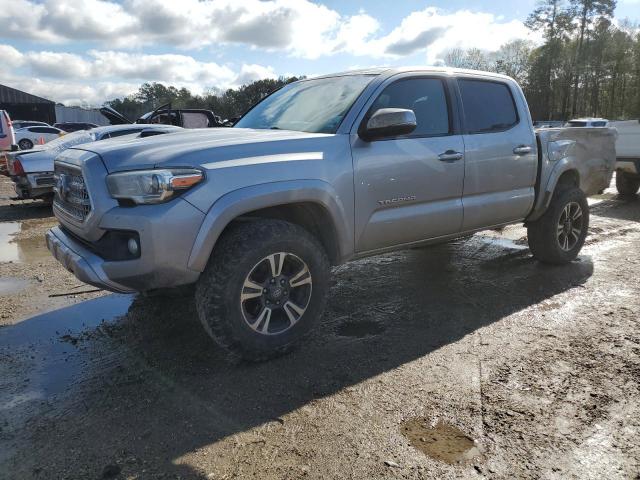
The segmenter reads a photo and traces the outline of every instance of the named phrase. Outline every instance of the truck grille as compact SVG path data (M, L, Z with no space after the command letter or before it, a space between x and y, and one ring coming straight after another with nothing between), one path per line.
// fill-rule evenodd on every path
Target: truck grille
M88 192L80 169L76 167L56 162L54 169L54 177L55 181L54 192L54 205L63 213L80 222L84 222L91 211L91 204Z

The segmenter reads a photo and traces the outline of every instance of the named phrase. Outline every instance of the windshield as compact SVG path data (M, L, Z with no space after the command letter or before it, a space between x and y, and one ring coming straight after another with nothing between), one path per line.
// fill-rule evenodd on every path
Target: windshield
M235 127L241 128L293 130L314 133L335 133L342 120L354 102L368 84L374 77L370 75L349 75L343 76L310 80L289 84L266 98L258 104L237 122Z
M55 139L45 144L41 149L49 151L53 153L60 153L65 150L79 144L94 142L95 140L95 134L85 130L80 130Z

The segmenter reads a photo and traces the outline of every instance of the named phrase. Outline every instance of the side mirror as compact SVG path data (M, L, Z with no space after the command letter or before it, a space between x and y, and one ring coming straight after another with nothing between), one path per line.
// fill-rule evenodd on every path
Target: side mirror
M408 109L388 108L384 108L376 111L369 119L365 127L360 129L359 136L366 141L371 141L377 139L396 136L405 135L414 131L417 125L416 118L414 112Z

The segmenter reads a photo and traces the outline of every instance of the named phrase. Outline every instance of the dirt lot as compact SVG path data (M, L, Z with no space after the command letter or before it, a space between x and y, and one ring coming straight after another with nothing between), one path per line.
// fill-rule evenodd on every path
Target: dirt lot
M621 200L611 190L593 201L590 238L579 260L565 267L549 267L535 263L527 249L522 227L480 234L471 239L429 249L404 251L356 262L336 269L327 312L315 335L290 356L263 364L230 366L203 333L189 299L146 298L91 292L48 257L41 235L54 222L47 207L10 201L7 180L0 176L0 475L2 479L114 478L283 479L502 478L640 478L640 200Z

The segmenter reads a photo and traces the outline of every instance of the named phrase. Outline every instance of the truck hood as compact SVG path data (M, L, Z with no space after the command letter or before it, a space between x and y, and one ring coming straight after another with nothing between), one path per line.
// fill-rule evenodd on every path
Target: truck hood
M138 139L124 143L100 142L79 146L74 148L89 151L100 155L108 171L113 172L146 168L178 166L185 167L195 167L210 166L218 162L240 159L257 158L272 155L318 151L323 140L336 136L329 134L319 134L281 130L263 130L232 128L210 128L189 130L153 137Z

